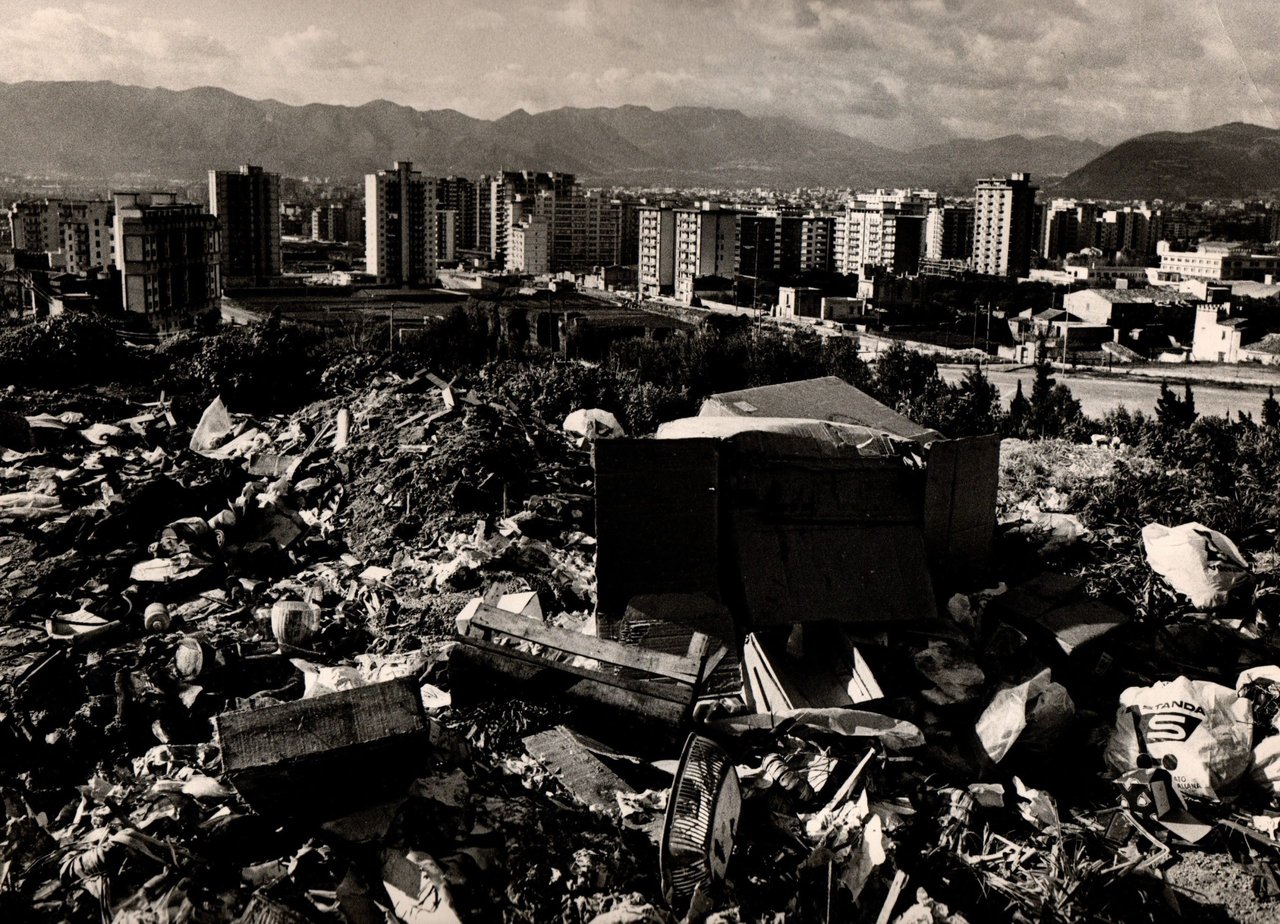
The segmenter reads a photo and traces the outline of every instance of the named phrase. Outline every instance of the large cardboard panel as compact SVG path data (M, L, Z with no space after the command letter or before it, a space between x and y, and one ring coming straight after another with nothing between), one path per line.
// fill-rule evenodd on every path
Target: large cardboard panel
M875 622L926 619L937 615L920 529L913 525L877 525L838 523L788 523L769 520L750 512L734 513L731 526L736 555L742 609L755 627L821 620Z
M936 441L929 448L924 509L924 533L931 561L950 579L982 571L988 566L994 534L996 498L999 478L999 438L993 435Z
M712 440L655 440L623 439L595 443L598 611L605 620L620 620L632 596L659 593L703 593L719 599L719 488L717 443Z

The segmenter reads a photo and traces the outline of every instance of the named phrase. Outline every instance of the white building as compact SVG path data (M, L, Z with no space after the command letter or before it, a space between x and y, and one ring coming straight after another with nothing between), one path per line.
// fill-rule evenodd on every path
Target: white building
M733 277L736 246L736 213L721 209L716 203L704 202L699 207L675 210L674 227L675 234L674 285L676 298L686 303L692 303L696 279L710 276Z
M974 237L971 267L976 273L1000 276L1025 276L1029 272L1033 241L1036 186L1031 186L1029 173L1012 173L1009 178L980 179L975 187Z
M434 284L437 277L437 229L436 180L413 170L411 162L397 160L392 169L366 175L365 195L366 215L366 270L381 282L415 285Z
M550 272L550 223L544 215L528 215L521 219L519 223L513 226L509 238L509 247L507 255L507 266L510 270L530 275L543 275Z
M675 271L675 210L668 206L642 206L637 210L638 232L638 281L641 294L647 296L669 295L674 291Z

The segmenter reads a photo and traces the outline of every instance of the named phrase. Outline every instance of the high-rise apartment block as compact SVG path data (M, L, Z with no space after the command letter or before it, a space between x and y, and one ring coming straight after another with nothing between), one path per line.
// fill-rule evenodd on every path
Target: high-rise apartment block
M676 298L686 303L693 302L696 280L710 276L731 277L733 272L736 247L736 213L721 209L716 203L704 202L697 207L675 210L674 290Z
M508 265L507 258L511 228L525 215L537 213L547 218L552 227L554 253L555 216L556 202L572 197L576 184L576 176L567 173L526 171L503 171L490 178L488 234L490 258L504 266Z
M527 215L520 219L512 229L509 239L509 252L507 256L507 266L511 270L532 275L546 274L550 272L551 237L549 220L544 215Z
M313 208L311 216L311 240L341 243L350 243L363 241L365 236L362 225L363 211L346 202L329 202Z
M15 202L9 209L9 219L12 245L15 250L50 254L56 267L78 274L105 268L112 263L112 203L104 200L43 199Z
M778 218L776 251L778 268L783 275L793 275L811 272L829 272L832 267L834 220L832 216L811 213L798 215L782 215Z
M168 330L190 326L198 317L219 311L221 286L219 219L198 205L179 203L171 193L131 193L114 195L114 242L115 264L121 276L122 300L125 311L144 317L153 329Z
M760 212L756 213L739 213L736 217L736 248L734 268L735 274L758 280L774 278L778 270L778 261L776 243L778 219L776 214Z
M638 242L638 282L642 296L670 295L674 292L675 270L675 211L668 203L652 206L641 206L637 212Z
M209 170L209 209L220 221L222 281L228 287L261 285L282 274L280 192L280 178L278 174L266 172L260 166L242 165L238 171Z
M411 162L397 161L391 169L367 175L365 197L366 269L381 282L408 285L434 284L437 274L437 192L435 179L412 169Z
M930 260L968 260L972 252L973 236L974 210L970 207L952 204L934 205L927 210L925 229L925 257Z
M453 212L455 229L453 234L454 248L454 255L447 256L440 254L441 259L453 260L459 250L473 250L476 245L476 183L464 177L448 176L437 181L437 207L440 212Z
M898 203L891 201L866 202L858 199L835 217L833 254L835 271L847 275L864 275L869 267L880 267L896 273L914 273L918 268L924 231L924 213L916 205L908 205L912 212L903 212Z
M974 239L970 268L979 274L1002 276L1024 276L1029 273L1033 248L1035 199L1036 190L1028 173L1012 173L1009 178L980 179L975 186Z

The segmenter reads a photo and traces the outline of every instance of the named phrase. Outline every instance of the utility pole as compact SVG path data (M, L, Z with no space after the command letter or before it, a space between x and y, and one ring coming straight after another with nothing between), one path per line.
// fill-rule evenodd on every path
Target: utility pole
M389 352L394 353L395 349L394 323L394 304L389 307Z

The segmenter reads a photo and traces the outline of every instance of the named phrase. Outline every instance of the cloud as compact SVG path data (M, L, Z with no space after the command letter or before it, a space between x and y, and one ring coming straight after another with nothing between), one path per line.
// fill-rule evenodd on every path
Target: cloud
M366 51L350 44L335 32L312 24L302 31L289 33L272 39L268 42L269 53L280 60L280 64L322 71L335 70L357 70L375 67L372 56Z
M192 20L153 18L143 22L127 21L109 7L98 5L77 9L43 7L0 23L0 47L5 48L3 72L5 79L47 80L52 79L109 79L137 83L153 83L178 79L195 83L208 82L206 78L223 74L237 56L225 43L209 35Z
M252 96L274 95L286 101L360 103L380 96L423 108L450 106L488 118L513 110L632 103L653 106L706 105L790 116L890 145L909 147L954 135L1061 134L1113 142L1150 129L1189 129L1238 118L1275 124L1272 109L1280 105L1280 58L1273 54L1274 0L1234 0L1230 5L1142 0L703 0L523 0L519 7L490 0L434 0L429 9L410 0L324 5L324 19L297 15L322 8L306 1L252 7L247 0L197 7L194 0L171 0L173 14L157 16L139 0L60 7L47 3L0 23L0 79L103 79L175 87L214 84Z

